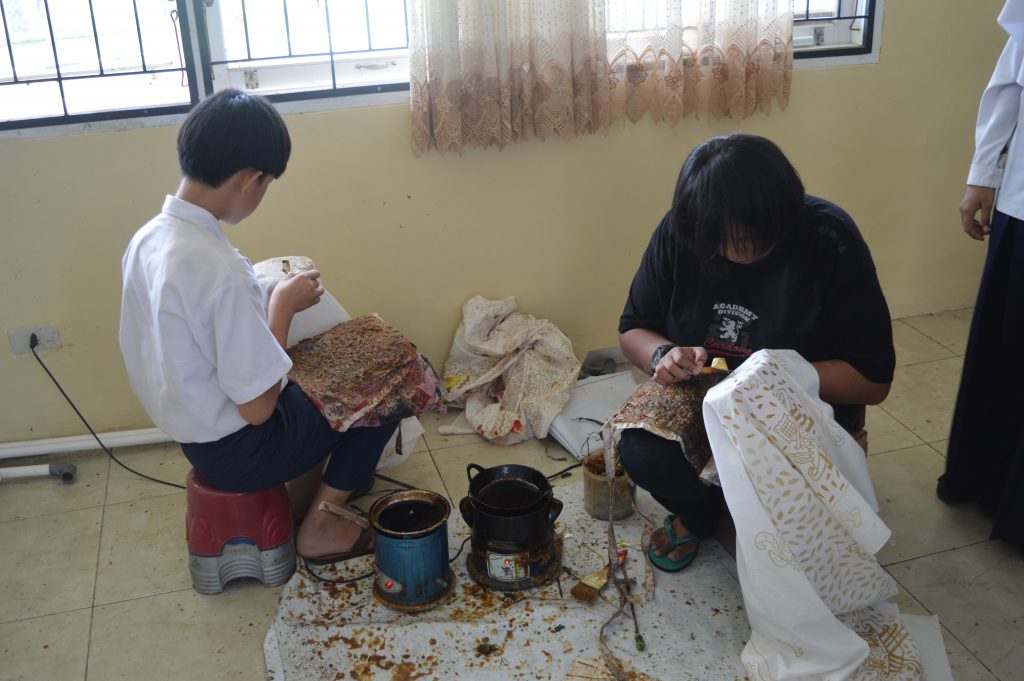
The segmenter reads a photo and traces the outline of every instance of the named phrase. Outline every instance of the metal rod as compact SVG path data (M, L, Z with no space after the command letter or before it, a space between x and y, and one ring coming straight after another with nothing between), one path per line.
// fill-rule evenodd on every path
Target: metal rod
M332 90L337 90L336 68L334 56L333 42L329 9L330 0L324 0L325 17L328 39L328 46L329 50L328 54L331 72Z
M403 5L403 10L404 20L403 27L405 35L405 48L408 48L409 44L408 21L408 0L406 0L402 3Z
M19 80L18 83L32 83L63 82L80 80L113 78L123 76L132 76L167 73L180 73L182 68L173 68L153 69L144 72L140 71L110 72L105 74L63 75L59 77L53 77Z
M104 71L100 47L98 37L98 31L96 25L96 19L93 4L93 0L89 0L90 18L96 52L98 66L100 75L104 75Z
M369 50L373 50L372 43L372 37L370 25L369 11L369 7L368 0L364 0L364 15L366 28L367 44Z
M5 38L7 44L9 57L11 65L12 71L13 82L17 83L18 81L17 72L13 52L12 42L9 31L5 12L2 1L0 1L0 17L3 21Z
M224 60L210 61L211 65L219 66L231 64L239 64L251 62L256 63L263 62L284 60L290 58L285 56L270 56L266 57L254 57L250 59L242 60ZM299 55L293 55L290 59L300 59L320 57L348 55L353 54L369 54L364 50L350 50L338 52L325 52L311 53ZM376 52L385 52L389 50L376 50Z
M252 56L250 42L249 30L247 17L246 0L241 0L241 5L243 17L243 24L246 46L247 58L251 60Z
M44 6L54 62L64 115L68 115L67 103L61 75L59 60L49 7L49 0L44 0Z
M290 32L290 26L287 0L282 0L284 14L285 24L286 38L288 50L288 56L293 56Z
M137 31L140 59L142 66L142 71L147 73L147 68L144 51L142 34L141 31L141 24L139 20L137 5L137 0L132 0L134 17Z
M794 19L794 24L805 23L832 22L853 19L865 19L869 18L869 14L857 14L853 15L844 15L820 18L800 19Z

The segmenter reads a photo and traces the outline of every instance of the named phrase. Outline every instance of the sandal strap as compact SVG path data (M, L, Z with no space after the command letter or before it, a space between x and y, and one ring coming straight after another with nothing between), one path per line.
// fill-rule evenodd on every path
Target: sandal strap
M678 517L672 513L664 517L663 526L667 533L671 543L671 547L674 548L687 543L695 541L699 543L700 537L691 532L687 532L683 537L678 537L675 531L673 521Z

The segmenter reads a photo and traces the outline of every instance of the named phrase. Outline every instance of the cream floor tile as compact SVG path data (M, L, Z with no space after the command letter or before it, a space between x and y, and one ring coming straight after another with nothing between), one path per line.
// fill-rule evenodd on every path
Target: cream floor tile
M109 459L104 452L81 452L70 454L61 454L5 460L0 465L0 469L15 466L42 465L56 463L71 463L77 467L75 483L64 484L54 477L27 478L3 482L0 494L0 522L9 520L103 506L106 489Z
M943 640L954 681L1000 681L985 666L981 661L966 648L946 627L942 626ZM1006 677L1002 681L1008 681L1010 677Z
M1024 629L1024 583L1020 578L1023 565L1019 551L1004 542L988 541L982 543L889 566L889 571L928 609L937 615L944 626L1000 680L1022 679L1021 672L1024 667L1024 647L1020 646L1021 634Z
M896 354L896 366L902 366L952 357L954 353L930 338L902 321L898 320L892 322L893 337Z
M114 455L127 466L149 476L184 486L186 474L192 468L177 443L163 443L161 444L143 445L114 450ZM181 493L182 490L147 480L126 470L115 463L111 461L108 488L107 504L113 504Z
M893 533L889 541L878 554L880 562L885 565L983 541L990 535L991 522L972 506L952 507L940 501L935 494L936 479L944 469L944 459L926 444L914 447L876 455L869 458L869 466L879 503L881 517Z
M947 456L948 444L948 439L929 443L932 448L942 456L945 458Z
M97 556L99 548L102 507L80 510L0 523L0 575L0 622L10 621L86 608L91 605L96 575Z
M95 601L98 605L170 592L191 586L191 578L188 566L188 551L184 536L185 516L185 495L179 494L107 506L104 519Z
M965 648L949 630L942 626L942 633L945 650L952 673L953 678L958 681L997 681L978 659ZM902 586L899 586L900 593L894 601L898 607L901 613L913 615L933 615L913 595Z
M883 410L927 443L948 437L951 417L959 383L962 360L957 357L898 368L888 399L880 406Z
M923 444L922 440L878 406L868 406L866 413L866 429L868 437L868 454L873 455L890 451Z
M974 308L965 308L956 310L904 318L900 321L917 330L961 357L964 354Z
M442 435L438 433L438 427L442 425L451 425L461 413L461 409L449 408L446 414L441 414L432 411L425 413L418 418L425 431L423 438L431 451L464 445L480 439L477 434L453 435Z
M901 585L898 585L899 589L899 593L893 601L897 606L901 613L915 615L931 615L932 613L925 608L914 596Z
M533 467L548 476L576 462L558 443L551 439L539 440L534 438L511 446L494 445L478 438L474 443L432 452L439 471L454 502L458 502L468 492L469 480L467 473L467 465L473 463L486 468L503 464L518 464ZM578 473L574 477L552 481L552 485L564 484L581 479Z
M162 681L185 681L238 679L261 680L265 678L263 641L276 612L279 589L268 589L253 580L231 582L223 593L212 596L202 596L189 589L95 608L89 659L88 678L104 681L154 679Z
M91 619L91 609L86 609L35 618L0 625L0 681L83 681L85 677Z

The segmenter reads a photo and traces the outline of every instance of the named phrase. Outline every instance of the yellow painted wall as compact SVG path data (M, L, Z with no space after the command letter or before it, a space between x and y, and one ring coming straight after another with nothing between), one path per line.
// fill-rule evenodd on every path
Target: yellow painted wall
M770 136L790 155L812 193L833 199L855 216L872 250L894 316L962 307L972 304L984 250L959 231L957 209L971 153L977 102L1005 39L995 21L1002 0L888 0L885 12L880 64L795 72L789 109L739 123L689 119L674 128L645 121L616 127L609 134L441 156L433 152L416 160L409 151L407 108L388 106L288 116L294 148L289 168L251 219L227 232L235 245L254 261L276 255L303 254L315 257L329 290L354 314L377 312L405 331L440 368L444 361L464 301L473 295L517 296L522 310L552 320L570 336L578 353L615 344L617 319L630 280L651 231L668 206L676 175L686 152L707 136L741 130ZM164 194L177 187L174 126L28 140L0 140L0 327L5 329L56 322L67 347L42 354L98 431L150 426L129 390L117 345L120 256L133 231L159 209ZM0 443L85 432L30 355L15 357L0 341Z

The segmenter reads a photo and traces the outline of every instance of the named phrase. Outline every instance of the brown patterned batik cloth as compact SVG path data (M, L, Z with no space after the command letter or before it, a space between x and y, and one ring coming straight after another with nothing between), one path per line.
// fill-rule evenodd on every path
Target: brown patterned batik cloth
M718 477L704 425L703 412L704 397L711 388L719 383L729 372L717 371L697 375L686 381L670 385L661 385L650 379L640 385L633 394L607 424L614 430L641 428L661 437L679 442L685 457L698 473L704 483L718 485Z
M367 315L338 324L322 334L300 341L287 351L294 364L288 378L298 384L335 430L344 431L351 427L372 426L399 421L403 418L417 415L438 403L443 396L440 381L429 363L399 331L374 315Z

